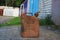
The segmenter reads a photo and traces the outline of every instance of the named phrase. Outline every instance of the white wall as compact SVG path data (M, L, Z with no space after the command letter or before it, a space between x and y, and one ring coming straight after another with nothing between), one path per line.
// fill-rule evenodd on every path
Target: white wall
M14 8L13 11L13 16L19 16L19 8Z
M4 6L0 6L0 9L4 9Z
M39 0L39 8L40 14L39 18L41 19L45 19L45 17L49 14L51 14L51 5L52 7L51 3L52 5L52 0Z
M11 7L5 7L4 9L3 16L13 16L13 8Z
M12 16L16 17L19 16L19 8L7 7L5 7L3 12L3 16Z

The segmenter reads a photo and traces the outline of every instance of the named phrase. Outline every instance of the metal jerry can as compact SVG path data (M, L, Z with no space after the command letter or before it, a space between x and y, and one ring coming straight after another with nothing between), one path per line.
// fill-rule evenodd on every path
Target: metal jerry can
M22 23L21 32L22 30L21 35L21 36L25 38L32 38L39 37L39 21L37 17L33 15L37 12L38 12L38 10L39 6L38 8L39 0L25 0L24 5L25 10L24 8L25 11L22 15L21 13ZM30 13L30 14L29 15L29 13Z

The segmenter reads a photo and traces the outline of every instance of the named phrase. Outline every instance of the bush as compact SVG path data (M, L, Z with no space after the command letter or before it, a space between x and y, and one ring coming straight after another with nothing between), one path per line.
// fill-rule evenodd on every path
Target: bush
M45 25L46 25L46 23L45 19L40 19L39 22L40 26Z
M45 19L46 21L47 26L48 25L54 25L53 20L52 22L51 17L52 17L49 13Z

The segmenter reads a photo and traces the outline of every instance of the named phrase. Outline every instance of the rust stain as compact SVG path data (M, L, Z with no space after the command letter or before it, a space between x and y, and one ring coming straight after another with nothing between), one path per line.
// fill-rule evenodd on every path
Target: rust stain
M3 9L0 9L0 16L3 16Z

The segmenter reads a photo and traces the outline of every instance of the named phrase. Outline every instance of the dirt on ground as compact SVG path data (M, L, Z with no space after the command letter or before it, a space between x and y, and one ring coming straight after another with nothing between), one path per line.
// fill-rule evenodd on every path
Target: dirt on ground
M18 26L14 25L16 26L6 26L2 28L0 28L0 40L60 40L60 34L53 32L55 31L48 30L44 28L42 27L44 26L40 26L39 30L40 34L39 32L39 38L22 38L21 35L21 26L20 25Z
M4 23L14 18L15 17L4 16L0 16L0 24Z

